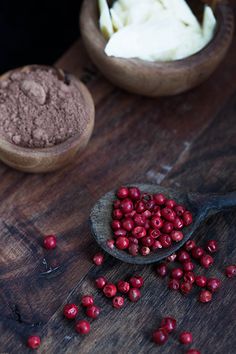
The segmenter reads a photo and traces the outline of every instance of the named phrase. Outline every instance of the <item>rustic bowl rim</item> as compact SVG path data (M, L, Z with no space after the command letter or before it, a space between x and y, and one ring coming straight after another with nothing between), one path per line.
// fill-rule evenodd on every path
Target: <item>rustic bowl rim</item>
M24 147L13 143L7 140L2 136L0 136L0 148L11 153L27 157L36 157L42 158L52 156L50 157L55 157L64 153L77 146L80 142L80 140L86 132L87 128L91 122L91 117L94 125L94 121L95 109L93 100L91 95L87 87L77 78L74 75L54 66L46 65L31 64L19 67L8 71L4 73L0 76L0 81L5 79L7 77L13 72L22 71L30 69L30 70L39 68L48 69L46 70L52 69L58 71L58 73L65 73L72 79L77 81L82 89L82 93L85 97L85 101L90 101L89 104L91 103L92 111L88 123L83 131L75 134L71 137L60 143L49 147L42 148Z
M97 13L96 20L92 20L94 32L92 36L98 38L100 42L99 46L104 58L109 61L115 65L121 66L122 63L133 65L139 67L145 67L150 70L154 69L155 70L159 69L174 70L183 69L183 66L189 67L193 66L194 67L199 65L205 61L210 55L214 54L230 34L229 29L234 29L234 18L231 6L229 5L228 0L222 3L218 3L215 13L217 21L217 27L214 36L209 43L198 52L185 58L180 59L171 61L149 61L137 58L126 58L110 56L107 56L104 51L107 41L102 34L99 28L98 21L98 15ZM96 6L96 11L98 12L98 5L97 0L84 0L82 6L82 10L80 14L80 22L82 21L83 13L83 7L87 1L94 4L91 6Z

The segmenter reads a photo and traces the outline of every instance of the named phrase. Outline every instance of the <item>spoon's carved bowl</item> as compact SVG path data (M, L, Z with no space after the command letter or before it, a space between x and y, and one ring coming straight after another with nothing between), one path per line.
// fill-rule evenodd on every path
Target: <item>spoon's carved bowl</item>
M191 198L192 194L166 189L158 185L140 184L135 184L141 191L153 194L156 193L162 193L169 198L174 199L180 204L185 205L193 214L193 224L183 229L184 237L182 241L174 244L169 248L164 249L160 249L155 252L150 253L148 256L133 256L122 250L118 250L115 246L112 250L107 244L107 241L112 238L112 230L110 225L112 220L111 213L112 215L112 205L115 198L115 192L111 191L106 194L96 203L91 212L90 217L90 223L93 236L99 245L108 253L114 257L126 263L139 264L148 264L157 262L167 257L171 254L179 249L191 236L202 220L202 215L204 214L199 213L199 207L193 203L194 198Z

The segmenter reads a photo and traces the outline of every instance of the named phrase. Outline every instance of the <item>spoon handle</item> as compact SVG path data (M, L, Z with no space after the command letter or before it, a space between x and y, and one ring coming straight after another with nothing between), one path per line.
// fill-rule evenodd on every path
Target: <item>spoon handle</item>
M230 192L222 195L216 194L209 195L204 204L205 210L212 213L217 212L221 210L227 209L229 208L236 207L236 191L232 192Z

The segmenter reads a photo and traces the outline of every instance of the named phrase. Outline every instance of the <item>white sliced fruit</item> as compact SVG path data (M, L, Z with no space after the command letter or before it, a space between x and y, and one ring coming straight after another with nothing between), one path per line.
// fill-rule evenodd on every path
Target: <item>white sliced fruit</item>
M113 28L115 32L119 30L123 27L124 27L124 25L121 18L119 16L114 9L111 8L110 11L113 27Z
M113 56L127 58L140 58L144 60L169 60L181 41L181 33L179 25L176 23L170 25L166 28L167 23L163 23L161 27L160 24L144 25L134 25L126 26L112 36L105 49L106 54L109 56Z
M166 8L173 13L175 17L182 21L187 25L192 27L200 31L201 29L200 25L197 19L186 2L185 0L163 0L163 4L164 3Z
M210 41L212 38L213 37L216 26L216 20L213 13L212 9L208 6L205 6L203 19L203 23L202 30L204 39L206 42L206 43Z
M127 24L140 24L146 22L150 16L152 7L151 6L150 4L146 3L140 3L139 5L131 7L128 14L127 19Z
M99 24L101 31L106 39L109 39L112 35L114 33L113 28L111 17L108 5L106 0L98 0L100 15Z

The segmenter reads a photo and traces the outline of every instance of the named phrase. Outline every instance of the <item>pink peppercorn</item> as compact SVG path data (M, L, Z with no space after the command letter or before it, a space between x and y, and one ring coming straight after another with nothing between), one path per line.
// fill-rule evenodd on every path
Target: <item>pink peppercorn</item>
M199 275L195 277L195 284L200 287L205 287L207 282L207 278L205 276Z
M55 235L48 235L44 237L43 241L43 245L45 249L49 250L54 249L56 248L57 240Z
M130 301L135 302L136 302L140 299L141 295L140 290L136 288L131 288L129 291L128 296L130 300Z
M87 335L90 331L90 323L88 321L84 320L79 320L81 321L76 322L75 327L76 332L80 333L78 334Z
M92 295L84 295L81 300L81 302L82 306L87 307L88 307L94 304L94 299Z
M162 319L161 324L161 328L163 328L169 333L173 331L174 329L175 331L176 325L176 320L174 318L170 317L166 317Z
M118 280L117 287L118 291L122 293L128 293L130 289L130 284L128 282L121 280L119 282Z
M115 296L117 292L117 289L115 285L111 283L110 284L106 284L103 289L103 292L106 297L110 298Z
M236 265L230 265L225 268L225 273L228 278L232 278L236 276Z
M95 319L99 316L100 312L100 308L95 305L90 305L92 306L87 307L86 311L86 315L91 318Z
M101 276L102 277L98 277L95 281L96 287L99 289L103 289L107 282L107 279L105 277Z
M154 332L153 333L152 338L155 343L159 345L163 345L168 339L168 335L166 331L162 329L159 329Z
M121 296L115 296L113 299L112 304L113 302L113 307L117 309L119 309L123 307L124 305L124 298Z
M104 261L104 256L103 254L99 252L100 253L96 253L93 258L93 263L98 266L102 265Z
M204 254L200 259L200 263L203 267L207 269L212 265L214 261L212 257L213 256L207 255L209 254Z
M185 345L190 344L191 344L193 340L192 335L192 333L190 332L185 331L187 332L182 332L179 337L180 344L181 343Z
M136 275L138 276L135 276L131 277L129 281L131 286L134 288L140 288L144 285L144 281L142 276Z
M39 336L33 335L34 336L29 336L27 340L27 344L29 348L34 349L40 348L39 347L41 343L41 340Z
M199 301L203 303L207 303L211 301L212 299L212 293L210 291L206 290L202 290L200 293L199 297Z
M192 283L184 281L182 284L181 282L180 289L182 293L182 294L187 295L191 292L192 288Z

